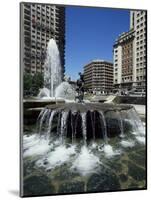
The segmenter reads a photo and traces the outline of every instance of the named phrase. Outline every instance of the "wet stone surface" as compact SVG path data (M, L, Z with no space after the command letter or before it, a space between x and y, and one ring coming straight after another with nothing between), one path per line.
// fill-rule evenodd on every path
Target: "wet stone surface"
M119 176L121 181L124 182L126 182L128 179L127 175L123 174L120 174Z
M120 185L119 181L116 175L114 175L108 172L107 174L96 174L92 175L88 181L87 186L87 191L90 192L97 192L115 190L119 190L121 188Z
M25 196L38 195L43 195L55 193L54 187L50 182L47 176L41 175L32 175L30 176L25 178L24 181L24 194Z
M79 174L73 173L69 170L66 169L68 168L65 164L63 167L55 169L51 174L48 175L50 176L55 180L53 181L57 180L62 181L67 180L71 180L78 176L79 176Z
M129 162L128 165L128 171L129 175L137 181L143 181L146 177L146 173L144 169L140 167L135 164L134 164L131 162Z
M34 162L26 161L23 166L24 177L27 175L31 174L33 172Z
M72 182L68 181L70 182L64 183L61 185L60 186L58 192L61 193L77 193L84 192L84 182L80 181L76 181Z
M142 155L135 154L131 154L129 155L130 159L131 159L137 164L141 166L141 167L145 167L146 161L146 156Z

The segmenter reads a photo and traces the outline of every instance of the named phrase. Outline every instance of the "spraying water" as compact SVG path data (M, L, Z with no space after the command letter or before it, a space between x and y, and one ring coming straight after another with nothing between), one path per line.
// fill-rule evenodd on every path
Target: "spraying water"
M56 43L54 39L50 39L48 43L47 49L46 58L44 66L44 88L42 89L41 90L38 96L41 98L44 97L54 97L55 90L58 85L62 82L62 70L61 66L60 57L59 51Z

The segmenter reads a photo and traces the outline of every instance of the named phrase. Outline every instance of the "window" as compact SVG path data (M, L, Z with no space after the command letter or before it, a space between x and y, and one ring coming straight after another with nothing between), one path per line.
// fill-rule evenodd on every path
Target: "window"
M141 15L144 14L144 11L141 11Z

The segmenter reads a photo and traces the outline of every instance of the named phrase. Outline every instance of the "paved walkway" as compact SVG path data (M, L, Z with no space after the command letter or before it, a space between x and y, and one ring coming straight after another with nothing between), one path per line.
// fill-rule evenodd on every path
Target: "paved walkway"
M144 117L146 113L145 109L147 109L145 107L147 106L143 105L142 105L130 104L134 106L139 115L144 115Z

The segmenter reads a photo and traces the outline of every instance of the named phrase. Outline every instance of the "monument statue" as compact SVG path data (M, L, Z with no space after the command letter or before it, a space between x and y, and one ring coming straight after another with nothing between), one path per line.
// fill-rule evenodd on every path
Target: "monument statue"
M79 74L80 78L79 78L76 83L76 87L77 97L76 95L75 100L78 99L78 103L82 103L84 98L84 76L80 71Z

